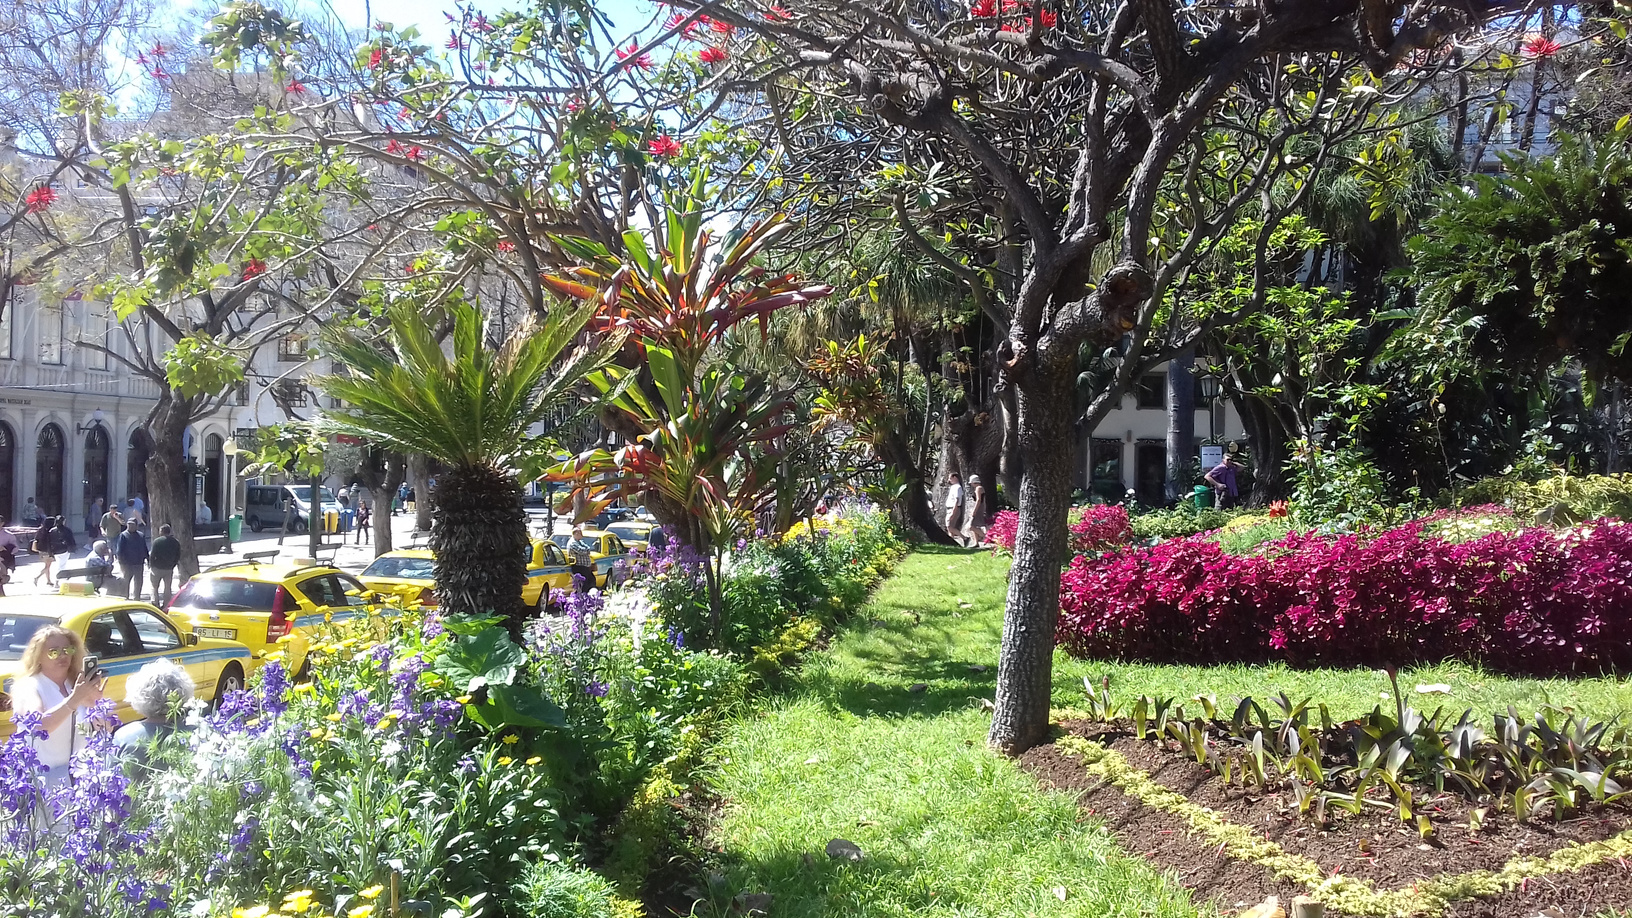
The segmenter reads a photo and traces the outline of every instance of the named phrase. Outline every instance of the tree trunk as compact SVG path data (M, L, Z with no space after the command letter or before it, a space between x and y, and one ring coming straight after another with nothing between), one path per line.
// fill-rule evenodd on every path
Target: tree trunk
M1019 494L1020 521L1007 599L990 744L1010 755L1017 755L1044 739L1049 727L1051 670L1059 605L1060 576L1067 542L1067 513L1071 488L1072 451L1061 446L1070 443L1073 431L1074 375L1068 366L1045 376L1043 369L1018 392L1020 456L1024 465Z
M321 493L323 480L320 473L310 474L307 482L310 498L308 506L307 532L310 558L316 559L320 552L323 535L326 529L327 521L322 505Z
M149 532L156 532L159 526L168 523L181 548L178 570L179 579L184 581L200 572L194 541L194 515L196 511L191 477L187 467L184 440L187 427L193 420L194 400L180 397L170 390L165 390L148 418L147 428L152 440L152 449L147 463L148 513Z
M926 539L934 544L951 545L957 544L946 532L940 521L936 519L929 500L929 491L933 491L933 485L926 487L924 472L913 460L912 449L903 431L892 430L887 432L877 448L881 460L902 474L909 485L901 506L903 516L922 531Z
M1015 388L1011 385L1000 385L996 392L996 410L993 415L998 416L1001 426L1001 449L996 480L997 487L991 493L995 508L998 490L1007 495L1018 495L1023 466L1020 456Z
M440 475L436 517L429 544L433 553L436 588L441 610L448 615L498 615L504 618L512 636L521 639L524 614L520 598L527 578L528 536L520 486L511 474L489 467L456 467Z
M393 520L392 508L396 492L406 476L406 462L402 454L393 452L385 455L385 473L381 481L381 487L375 490L375 504L371 522L374 528L374 554L376 558L394 549L392 524Z
M1270 404L1256 398L1232 400L1242 418L1253 465L1253 484L1246 503L1253 507L1264 507L1274 500L1284 499L1287 495L1285 467L1288 456L1285 426Z
M1167 370L1168 405L1168 424L1166 438L1166 495L1169 501L1184 500L1192 483L1190 472L1191 454L1194 448L1195 402L1194 349L1189 349L1169 362Z
M415 494L416 508L415 530L419 532L429 531L432 526L432 519L429 482L430 476L428 458L421 454L413 454L408 457L407 463L408 481Z

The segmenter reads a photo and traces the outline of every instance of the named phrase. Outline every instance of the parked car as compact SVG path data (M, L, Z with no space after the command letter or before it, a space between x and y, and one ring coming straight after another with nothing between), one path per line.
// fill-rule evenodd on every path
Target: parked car
M246 561L213 567L188 581L172 600L168 608L173 617L188 621L200 636L241 641L260 659L275 651L284 650L287 669L298 676L304 674L311 631L326 624L374 614L384 607L384 600L354 577L331 566L304 559L272 562Z
M620 537L610 532L585 528L584 538L592 542L591 553L596 573L597 586L604 587L610 585L611 571L619 560L628 561L633 560L629 550ZM569 548L572 540L571 532L553 533L549 539L560 549L564 556L570 560Z
M311 512L311 487L307 485L257 485L246 486L245 522L253 532L260 532L267 528L278 528L284 525L290 502L294 505L293 517L290 523L292 531L306 531L310 524ZM341 508L333 492L326 486L320 489L320 514L334 513L338 518Z
M434 577L434 554L428 549L406 549L389 552L375 559L359 576L363 584L373 591L403 595L407 601L433 606L437 604ZM525 606L542 611L548 603L549 589L572 589L571 577L567 560L555 544L545 540L532 540L528 554L528 577L522 596Z
M185 618L170 616L150 604L105 596L44 595L0 597L0 712L7 712L0 724L0 740L12 734L10 681L21 674L21 657L35 631L45 624L58 624L79 635L108 678L103 691L116 705L116 711L123 722L140 718L125 700L125 681L152 659L169 658L185 669L193 681L197 698L213 702L229 691L243 688L249 675L260 665L249 647L235 640L200 635Z

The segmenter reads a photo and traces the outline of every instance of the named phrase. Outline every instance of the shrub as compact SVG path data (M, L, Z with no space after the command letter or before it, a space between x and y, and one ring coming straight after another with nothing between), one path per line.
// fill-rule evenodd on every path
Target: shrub
M1165 539L1189 536L1222 528L1238 515L1241 511L1199 508L1187 503L1171 509L1150 511L1133 517L1130 522L1133 535L1139 540Z
M1093 505L1084 509L1078 519L1070 524L1070 549L1073 554L1086 554L1107 551L1127 544L1132 541L1133 534L1127 509L1119 505Z
M1473 483L1457 495L1462 504L1500 504L1529 519L1550 508L1559 507L1553 518L1556 523L1573 524L1603 516L1632 520L1632 472L1617 475L1555 476L1536 481L1527 481L1514 476L1486 479Z
M1429 537L1419 521L1370 537L1291 534L1252 555L1233 557L1212 541L1189 537L1099 558L1077 557L1063 576L1058 642L1074 655L1191 663L1282 660L1298 665L1393 665L1458 657L1512 672L1590 671L1632 665L1632 625L1624 611L1632 606L1632 528L1613 520L1565 532L1543 529L1492 533L1460 543Z
M1012 554L1017 536L1019 517L1017 511L1005 510L995 514L987 531L988 540L992 544L994 553L1003 553Z
M529 918L631 918L640 914L638 907L618 899L611 883L595 873L560 863L540 862L528 866L515 890L518 913Z

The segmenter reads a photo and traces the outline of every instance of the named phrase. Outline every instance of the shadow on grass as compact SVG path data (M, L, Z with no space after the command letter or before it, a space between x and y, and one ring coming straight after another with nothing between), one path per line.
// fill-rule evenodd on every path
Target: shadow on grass
M768 914L779 916L831 916L845 914L842 906L864 900L870 891L888 887L906 894L890 906L911 913L923 910L952 908L957 914L980 905L954 889L936 888L920 882L905 890L899 878L920 872L918 866L887 855L864 852L860 862L830 858L822 848L827 839L813 840L810 852L781 852L772 857L755 859L727 857L695 891L703 895L691 913L696 918L739 918L747 910L736 902L739 896L768 893L772 898Z

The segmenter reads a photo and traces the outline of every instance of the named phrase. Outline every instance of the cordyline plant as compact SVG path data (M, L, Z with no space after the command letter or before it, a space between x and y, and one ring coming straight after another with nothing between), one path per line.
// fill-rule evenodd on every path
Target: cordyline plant
M718 633L722 609L720 578L725 550L753 530L752 518L772 492L782 436L790 429L791 400L765 379L706 360L736 325L755 318L764 326L776 309L813 302L832 293L831 286L807 284L793 274L774 274L754 265L753 260L790 227L784 214L730 232L718 245L704 225L702 176L654 229L650 246L639 232L625 233L619 254L589 240L558 238L556 244L587 263L563 276L545 277L545 283L557 293L593 304L601 330L628 334L633 368L611 367L589 377L605 397L608 425L629 435L629 444L614 453L597 447L550 470L550 480L572 482L579 496L578 519L587 518L615 500L640 498L689 545L706 558L712 629Z

